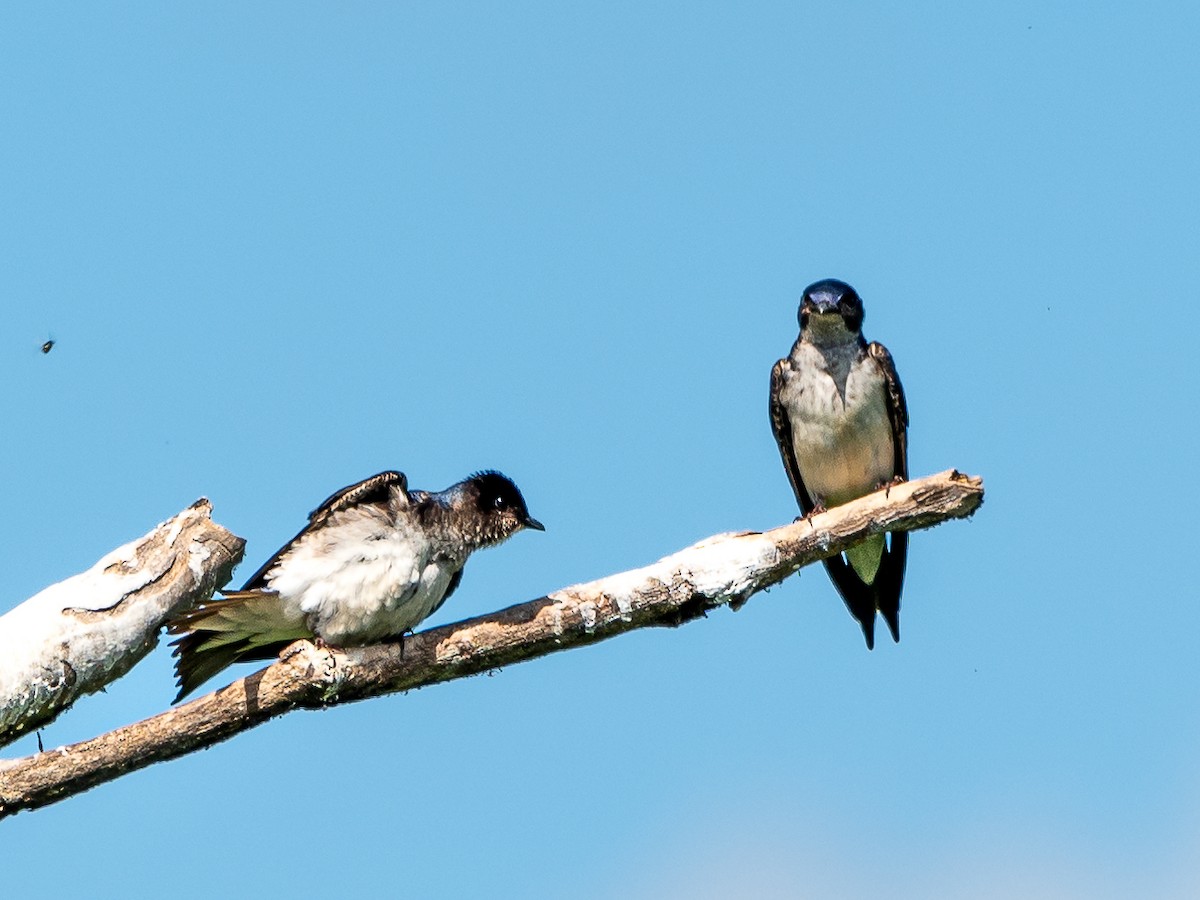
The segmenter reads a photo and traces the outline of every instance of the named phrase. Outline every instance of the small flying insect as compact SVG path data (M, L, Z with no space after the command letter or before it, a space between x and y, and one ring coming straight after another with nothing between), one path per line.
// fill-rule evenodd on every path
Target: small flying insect
M42 344L40 349L43 354L48 354L52 350L55 345L56 341L52 338L47 340Z

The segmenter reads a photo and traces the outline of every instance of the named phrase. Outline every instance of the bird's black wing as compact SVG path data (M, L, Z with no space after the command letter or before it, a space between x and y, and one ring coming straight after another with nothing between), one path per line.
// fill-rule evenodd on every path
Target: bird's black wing
M779 359L771 371L769 399L769 411L772 428L786 473L798 503L804 515L808 515L812 511L814 504L804 484L795 454L791 424L781 398L784 382L785 368L790 366L790 359ZM735 600L729 604L735 612L744 604L746 600Z
M335 512L366 503L386 503L389 499L391 488L396 487L407 493L407 479L403 473L389 470L385 471L335 492L310 513L309 518L310 524L321 524Z
M803 482L795 454L791 424L781 399L785 367L790 365L790 359L779 359L772 370L770 389L769 408L772 427L784 466L798 503L804 515L808 515L814 508L814 504Z
M875 605L887 623L895 641L899 642L899 610L907 559L908 531L898 531L889 533L886 548L873 584ZM873 342L868 345L867 352L877 363L884 377L887 408L892 429L894 449L894 475L903 479L908 479L907 436L909 417L905 395L891 355L881 343Z
M884 375L887 405L894 439L894 474L907 480L908 474L907 447L907 430L909 423L909 417L905 395L891 355L885 347L877 342L871 342L867 348L868 354L876 361Z
M364 504L387 504L392 489L398 489L407 495L407 481L404 473L388 470L335 492L310 513L308 524L286 543L250 577L241 590L246 591L266 588L265 576L296 542L312 530L325 524L332 515L340 511Z
M429 616L431 616L439 610L456 590L461 582L465 566L452 575L446 591L441 598L430 610Z

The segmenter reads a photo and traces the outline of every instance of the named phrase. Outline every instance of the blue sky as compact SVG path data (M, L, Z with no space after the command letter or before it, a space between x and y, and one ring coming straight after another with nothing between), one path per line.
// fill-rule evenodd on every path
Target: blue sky
M717 531L777 526L797 513L765 416L769 367L794 341L796 302L805 283L832 275L852 282L866 302L866 334L891 348L909 396L913 474L957 468L984 476L989 496L979 516L913 538L899 643L870 652L819 566L749 603L674 632L657 629L429 690L276 721L222 745L0 824L0 866L11 895L79 896L105 887L129 897L269 894L299 884L444 897L1194 896L1200 888L1200 692L1193 639L1194 363L1200 176L1195 7L1188 4L694 4L127 4L6 7L0 14L0 467L1 611L83 567L204 495L218 520L246 538L249 573L334 489L387 467L404 470L415 487L440 488L481 467L506 471L548 529L478 555L436 623L476 614L652 560ZM47 746L72 742L163 710L174 692L165 645L121 681L44 729Z

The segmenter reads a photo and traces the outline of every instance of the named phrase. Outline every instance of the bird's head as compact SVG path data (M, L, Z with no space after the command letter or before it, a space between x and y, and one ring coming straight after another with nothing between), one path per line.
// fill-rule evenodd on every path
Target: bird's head
M808 286L803 293L798 315L802 335L817 345L832 345L857 340L860 336L864 313L862 301L852 286L837 279L824 279Z
M485 471L474 474L462 484L461 501L473 511L477 523L479 543L484 546L500 543L522 529L546 530L542 524L530 516L522 494L513 481L499 472Z

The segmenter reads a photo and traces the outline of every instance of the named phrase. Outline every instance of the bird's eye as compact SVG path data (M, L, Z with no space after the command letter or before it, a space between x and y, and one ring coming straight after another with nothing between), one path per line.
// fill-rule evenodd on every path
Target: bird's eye
M861 302L856 298L843 300L839 307L839 309L846 326L852 330L856 330L861 327L863 320L863 311Z
M498 496L494 499L493 504L495 509L500 510L504 509L506 507L507 503L504 497Z

